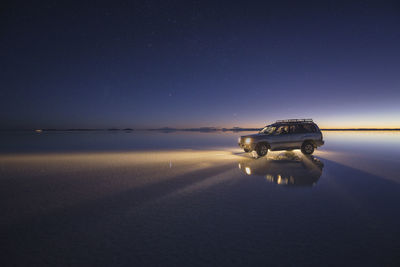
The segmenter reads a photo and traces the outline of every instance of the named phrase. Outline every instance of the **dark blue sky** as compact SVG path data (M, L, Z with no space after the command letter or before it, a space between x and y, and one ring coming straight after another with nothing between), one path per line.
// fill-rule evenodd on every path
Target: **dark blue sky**
M141 127L180 126L261 126L275 119L312 117L323 127L400 127L400 5L394 1L294 1L146 1L97 1L96 5L79 1L61 4L57 1L25 2L8 3L1 11L1 73L0 110L1 128Z

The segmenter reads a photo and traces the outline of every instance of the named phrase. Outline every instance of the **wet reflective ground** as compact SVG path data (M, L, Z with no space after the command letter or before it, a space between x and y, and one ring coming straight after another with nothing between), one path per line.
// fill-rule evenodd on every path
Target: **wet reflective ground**
M236 148L237 133L54 133L41 135L23 134L17 135L3 134L0 146L0 187L1 233L2 265L39 266L108 266L115 265L138 266L217 266L320 265L397 266L400 261L400 213L400 132L325 132L326 145L311 157L304 156L298 151L269 153L266 157L256 159Z

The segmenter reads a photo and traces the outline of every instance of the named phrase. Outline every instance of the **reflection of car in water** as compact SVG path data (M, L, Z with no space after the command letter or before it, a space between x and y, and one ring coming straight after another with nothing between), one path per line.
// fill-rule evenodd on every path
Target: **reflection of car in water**
M256 160L248 158L244 159L239 162L239 168L248 175L264 176L267 181L282 185L295 186L312 186L318 181L322 173L323 163L315 157L303 155L299 156L292 152L287 152L275 156L271 156L267 158L260 158Z

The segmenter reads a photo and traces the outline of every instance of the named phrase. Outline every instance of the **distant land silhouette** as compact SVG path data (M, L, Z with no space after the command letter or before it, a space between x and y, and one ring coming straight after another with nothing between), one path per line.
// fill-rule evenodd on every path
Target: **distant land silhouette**
M39 133L42 132L69 132L92 131L108 131L113 132L122 131L126 132L139 131L149 131L172 132L180 131L197 132L228 132L255 131L259 131L263 128L252 128L238 127L226 128L210 127L188 128L181 128L165 127L160 128L142 128L138 129L128 128L95 128L97 129L89 128L79 128L57 129L53 128L33 129L0 129L0 131L34 131ZM321 128L322 131L400 131L400 128Z

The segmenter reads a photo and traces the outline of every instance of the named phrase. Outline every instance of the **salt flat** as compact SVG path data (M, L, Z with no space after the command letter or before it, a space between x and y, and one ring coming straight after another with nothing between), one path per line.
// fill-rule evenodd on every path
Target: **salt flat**
M12 137L3 147L5 152L0 155L1 241L4 256L2 265L71 265L84 266L103 265L149 266L162 265L267 265L276 263L318 265L327 264L338 265L345 260L351 264L393 265L399 262L400 249L398 245L400 217L397 206L400 202L399 159L400 133L324 133L327 144L312 157L305 157L299 151L269 153L267 157L256 159L235 147L237 135L233 133L181 134L154 134L142 136L138 134L103 134L95 137L88 135L28 136ZM154 137L159 141L158 149L154 147ZM68 146L73 142L81 147Z

